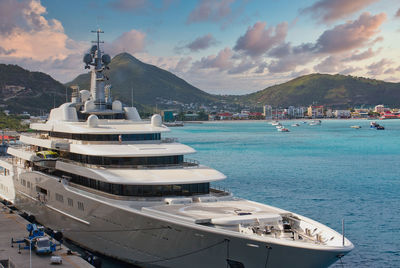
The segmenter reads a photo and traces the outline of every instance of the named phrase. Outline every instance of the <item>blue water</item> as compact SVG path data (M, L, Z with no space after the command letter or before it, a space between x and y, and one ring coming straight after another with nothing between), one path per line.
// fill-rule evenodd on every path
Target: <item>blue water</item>
M263 122L227 122L196 124L188 124L181 128L174 128L166 136L177 137L179 141L196 149L197 153L188 157L199 161L224 173L229 179L213 184L230 190L237 196L283 208L311 218L327 225L341 232L341 218L345 220L346 236L355 244L355 249L342 260L346 267L400 267L400 120L378 121L387 128L382 131L369 129L369 120L324 120L321 126L311 126L301 123L299 127L291 127L292 122L283 122L292 131L288 133L277 132L275 127ZM361 125L362 129L351 129L350 125ZM332 267L341 267L339 262Z

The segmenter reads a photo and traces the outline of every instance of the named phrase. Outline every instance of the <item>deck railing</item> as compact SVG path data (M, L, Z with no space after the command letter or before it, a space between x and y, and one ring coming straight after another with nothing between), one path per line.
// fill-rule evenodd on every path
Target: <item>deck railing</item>
M149 169L164 168L169 169L167 168L188 167L197 167L200 165L198 161L190 159L185 159L184 162L177 164L166 164L144 165L104 165L92 164L84 163L68 159L60 158L57 160L64 162L91 168L110 168L119 169L123 168L142 169Z

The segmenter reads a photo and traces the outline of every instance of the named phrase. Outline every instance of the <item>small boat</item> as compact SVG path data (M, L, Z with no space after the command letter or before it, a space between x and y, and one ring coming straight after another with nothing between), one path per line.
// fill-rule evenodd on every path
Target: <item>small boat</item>
M384 130L385 128L374 121L370 123L370 128L373 129L380 130Z
M278 132L289 132L289 129L283 127L276 130L280 131Z
M284 126L283 126L280 124L275 127L278 129L284 128Z
M297 127L301 125L297 123L296 123L294 124L293 124L290 126Z
M279 121L272 121L271 124L272 125L274 126L281 125Z
M359 129L362 127L358 125L352 125L354 126L350 126L350 128Z
M321 125L322 121L321 123L321 120L314 120L310 122L309 125L312 126L317 125Z

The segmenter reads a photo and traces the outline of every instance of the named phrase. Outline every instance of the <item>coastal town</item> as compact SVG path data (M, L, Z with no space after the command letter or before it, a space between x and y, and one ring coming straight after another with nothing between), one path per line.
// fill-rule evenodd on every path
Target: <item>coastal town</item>
M352 118L355 119L400 119L400 108L391 108L381 104L370 108L361 108L335 109L327 107L323 105L311 105L307 107L300 107L290 106L286 108L278 108L271 105L263 105L263 112L253 111L250 109L243 109L239 112L226 111L204 110L196 111L190 110L185 112L172 110L165 110L161 111L164 122L183 121L205 121L228 120L274 120L297 119L317 119L327 118L348 119Z

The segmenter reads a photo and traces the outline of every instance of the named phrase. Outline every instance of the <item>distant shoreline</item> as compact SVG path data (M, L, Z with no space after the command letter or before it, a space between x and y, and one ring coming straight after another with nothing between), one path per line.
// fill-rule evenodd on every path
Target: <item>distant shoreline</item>
M397 119L391 119L381 120L378 118L372 118L374 119L366 118L329 118L313 119L304 118L300 119L294 119L266 120L255 120L251 119L239 120L220 120L200 121L182 121L186 124L193 124L214 123L225 123L232 122L239 123L244 122L242 123L249 122L263 122L282 121L305 121L322 120L320 121L343 120L351 121L358 120L377 120L382 121L395 120Z

